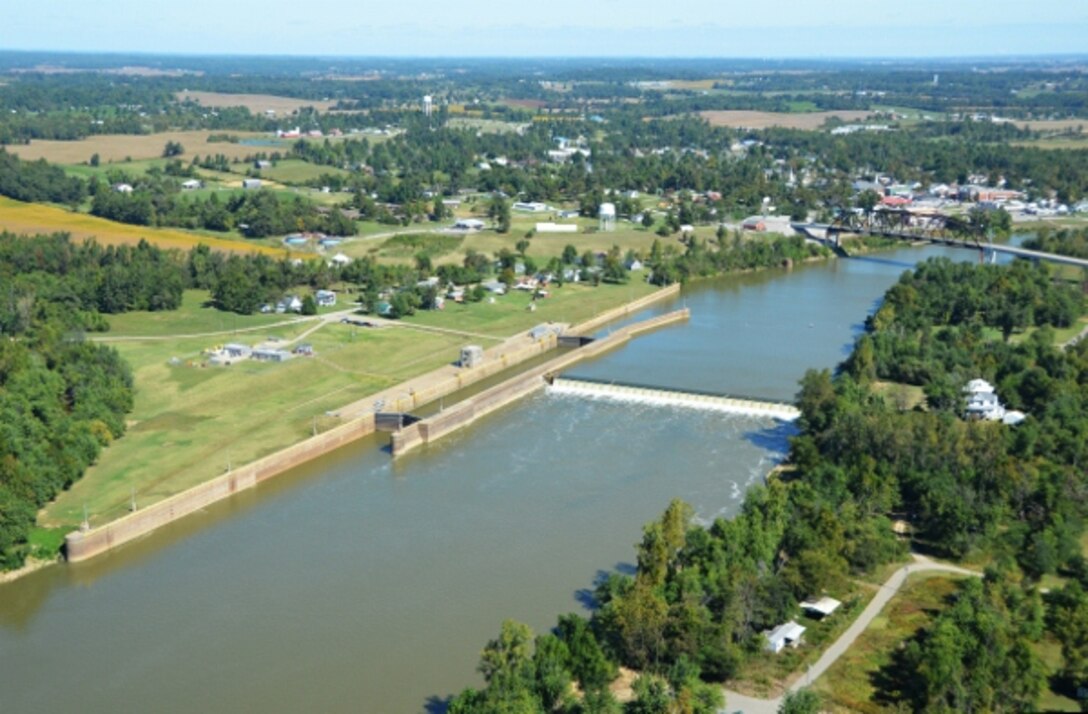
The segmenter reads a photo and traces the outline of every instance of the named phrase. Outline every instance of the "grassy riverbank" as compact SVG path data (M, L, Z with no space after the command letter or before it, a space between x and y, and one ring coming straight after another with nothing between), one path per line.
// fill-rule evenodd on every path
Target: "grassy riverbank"
M578 322L653 292L654 288L637 277L628 285L564 285L529 312L530 296L517 291L496 301L449 307L446 311L421 313L386 328L359 328L333 321L325 323L274 316L234 316L213 310L202 291L187 291L182 309L173 313L131 313L114 319L107 337L134 369L137 398L126 434L108 447L80 481L45 509L39 522L48 527L78 527L86 508L92 527L126 514L134 497L138 507L159 501L239 466L300 441L339 422L327 412L456 361L462 345L476 343L487 347L542 322ZM316 355L276 364L248 361L226 367L207 366L202 351L227 342L257 343L271 340L288 349L299 341L312 344Z

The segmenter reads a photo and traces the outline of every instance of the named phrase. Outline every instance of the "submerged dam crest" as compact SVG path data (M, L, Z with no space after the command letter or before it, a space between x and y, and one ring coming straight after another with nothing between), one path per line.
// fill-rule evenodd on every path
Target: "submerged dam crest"
M687 408L750 416L769 417L785 421L793 421L800 417L800 411L793 405L751 398L705 392L670 389L618 382L561 377L556 377L550 382L549 393L660 406Z

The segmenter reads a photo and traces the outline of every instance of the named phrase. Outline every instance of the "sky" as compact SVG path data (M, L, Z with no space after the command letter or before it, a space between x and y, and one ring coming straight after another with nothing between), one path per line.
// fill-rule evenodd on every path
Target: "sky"
M143 53L464 57L513 56L749 57L772 58L1009 56L1088 53L1088 0L803 0L679 0L551 0L539 3L497 3L492 0L97 0L11 0L0 21L0 49Z

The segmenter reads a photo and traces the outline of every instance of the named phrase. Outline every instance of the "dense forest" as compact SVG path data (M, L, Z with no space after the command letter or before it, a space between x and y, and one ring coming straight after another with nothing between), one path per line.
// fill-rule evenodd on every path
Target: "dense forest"
M125 414L132 408L133 385L131 372L115 350L83 340L83 331L107 329L102 313L174 309L180 304L184 270L175 257L143 242L135 248L103 248L93 243L74 244L64 235L22 237L0 233L0 433L0 570L20 566L30 551L27 539L38 509L74 482L97 457L101 449L125 432Z
M643 673L628 711L717 711L716 684L742 673L762 647L762 632L796 615L799 600L838 589L846 579L904 557L908 545L893 532L891 519L908 519L914 530L914 546L948 558L984 554L990 565L983 580L965 583L952 604L900 651L878 694L918 712L1032 710L1047 683L1045 668L1033 647L1048 628L1063 643L1060 685L1072 689L1088 667L1088 627L1065 627L1067 614L1088 612L1088 569L1079 543L1088 509L1088 488L1082 467L1088 436L1088 342L1059 350L1052 329L1084 314L1080 290L1055 282L1045 267L1029 265L972 267L934 259L907 273L893 286L838 373L811 371L802 380L800 434L792 440L790 469L749 490L739 516L692 528L690 508L678 500L644 530L634 576L614 574L595 588L597 606L590 619L565 615L552 632L539 636L510 621L480 656L486 688L465 690L451 701L450 712L549 711L620 712L606 687L621 663ZM1019 426L963 419L963 384L978 376L993 381L1002 400L1029 414ZM924 406L910 408L873 390L877 378L921 386L929 397ZM1058 573L1070 583L1043 599L1039 579ZM1003 295L1021 297L1029 307L1006 318ZM1018 341L985 332L1009 319ZM570 682L577 682L585 698L571 695Z

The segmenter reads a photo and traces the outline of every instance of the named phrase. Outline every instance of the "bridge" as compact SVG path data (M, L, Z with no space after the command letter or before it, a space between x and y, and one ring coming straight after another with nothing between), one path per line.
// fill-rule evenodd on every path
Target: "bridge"
M694 390L677 390L624 382L553 376L549 378L551 392L556 394L598 398L641 403L651 405L684 407L753 416L770 417L785 421L793 421L801 415L794 405L746 397Z
M1053 263L1088 268L1088 259L1078 258L994 243L981 237L977 227L964 217L952 216L933 211L926 212L897 209L881 209L866 213L840 212L839 217L829 224L807 223L791 223L792 228L808 238L827 245L837 252L842 252L841 238L843 234L881 237L912 242L922 242L979 251L981 261L1001 253L1035 261L1044 260Z

